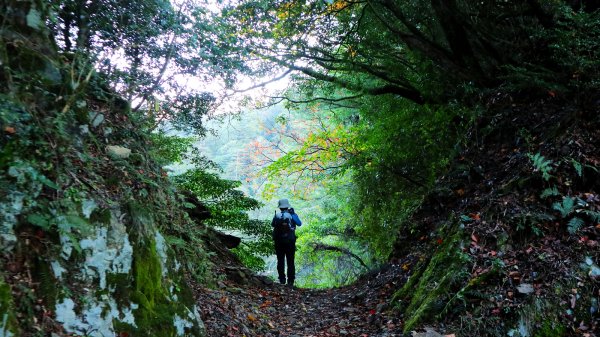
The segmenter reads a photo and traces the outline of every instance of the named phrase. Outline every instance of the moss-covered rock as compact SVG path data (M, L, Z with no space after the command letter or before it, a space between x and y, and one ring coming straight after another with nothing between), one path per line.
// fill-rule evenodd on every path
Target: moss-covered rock
M41 0L19 1L11 0L0 6L4 32L0 36L0 179L0 268L6 275L0 276L0 336L37 335L39 331L65 331L70 334L93 337L122 335L157 337L205 335L195 302L172 250L159 231L170 230L171 236L178 233L173 227L185 225L186 217L172 200L173 188L161 174L161 167L150 158L138 155L133 166L129 161L111 159L107 146L119 143L134 153L145 153L149 142L146 134L131 122L128 105L108 104L123 101L107 91L94 74L92 63L82 55L58 55L43 23L50 22L47 4ZM89 110L102 104L103 120ZM73 72L87 75L75 80Z
M119 219L132 219L118 210L112 210L111 224L107 227L101 223L92 224L95 228L93 235L79 240L81 258L74 261L69 257L60 261L62 272L56 274L57 281L63 281L67 277L81 281L76 288L71 288L69 292L77 296L64 296L55 304L56 319L70 333L83 335L88 331L95 331L88 336L109 336L124 332L134 335L163 336L203 336L203 326L193 300L188 296L178 296L182 289L186 289L183 278L175 260L171 257L162 237L158 232L153 231L154 236L140 236L138 231L135 241L131 243L126 228L132 230L138 227L123 223ZM143 228L152 228L153 223L146 223ZM146 221L152 217L145 216L142 221Z
M406 318L404 329L405 332L411 331L420 323L428 320L441 313L468 276L466 268L469 257L462 251L464 234L458 224L448 226L442 230L444 238L429 261L423 261L416 267L416 271L405 284L394 296L394 301Z

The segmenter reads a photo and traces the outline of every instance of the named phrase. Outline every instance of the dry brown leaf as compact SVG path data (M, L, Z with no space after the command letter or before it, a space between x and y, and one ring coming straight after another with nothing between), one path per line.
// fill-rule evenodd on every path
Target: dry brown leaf
M259 306L259 308L261 308L262 309L267 307L271 305L272 303L272 301L270 300L268 300L266 301Z

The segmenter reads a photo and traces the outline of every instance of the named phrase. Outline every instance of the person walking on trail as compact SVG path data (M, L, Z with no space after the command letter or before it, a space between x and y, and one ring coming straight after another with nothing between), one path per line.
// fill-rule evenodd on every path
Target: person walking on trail
M295 277L295 270L294 257L296 248L295 245L296 237L295 233L296 227L302 225L301 220L289 203L288 199L280 199L278 202L279 211L276 211L272 222L274 243L277 260L277 268L279 280L281 284L286 284L285 264L287 263L287 285L293 288Z

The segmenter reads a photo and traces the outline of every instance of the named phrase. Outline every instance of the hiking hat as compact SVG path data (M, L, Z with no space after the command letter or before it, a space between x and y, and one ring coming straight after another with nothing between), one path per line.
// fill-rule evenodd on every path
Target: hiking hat
M278 208L282 209L283 208L291 208L291 204L290 206L288 199L280 199L278 202Z

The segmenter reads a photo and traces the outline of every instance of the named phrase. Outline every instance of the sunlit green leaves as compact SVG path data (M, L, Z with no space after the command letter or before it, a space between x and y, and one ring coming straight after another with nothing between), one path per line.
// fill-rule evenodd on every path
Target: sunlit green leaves
M211 216L205 223L219 229L231 231L235 234L244 236L244 241L241 247L235 251L249 267L259 270L264 269L264 263L261 256L265 256L272 252L271 229L270 222L251 219L247 212L258 208L262 205L256 200L247 196L236 188L240 187L240 181L235 181L223 179L216 173L200 169L192 169L180 175L175 176L171 178L181 189L192 192L198 199L210 209Z

